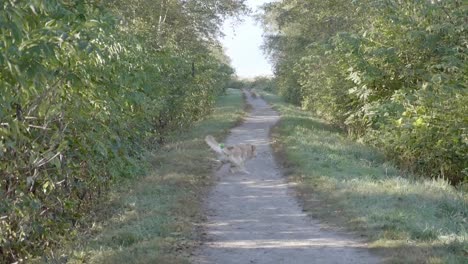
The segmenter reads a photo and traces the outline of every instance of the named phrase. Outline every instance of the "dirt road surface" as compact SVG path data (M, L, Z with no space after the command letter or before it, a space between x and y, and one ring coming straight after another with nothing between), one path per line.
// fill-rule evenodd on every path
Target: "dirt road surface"
M217 186L213 188L206 201L207 219L204 228L206 235L206 240L193 257L192 262L196 264L289 264L366 263L380 263L379 258L370 253L366 244L350 236L324 229L319 222L306 215L297 201L291 188L284 178L273 157L270 145L269 132L272 126L279 120L279 115L263 99L248 97L248 102L253 106L252 111L243 124L233 129L225 144L250 143L257 145L258 153L257 157L247 162L246 168L251 174L229 173L227 165L216 173L219 180Z

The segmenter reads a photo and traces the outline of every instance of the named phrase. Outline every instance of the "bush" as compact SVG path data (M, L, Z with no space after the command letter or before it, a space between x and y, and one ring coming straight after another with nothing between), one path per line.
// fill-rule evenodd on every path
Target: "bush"
M63 239L73 236L76 227L83 224L80 219L89 212L112 182L121 177L130 177L143 173L142 153L156 142L161 143L172 131L186 127L211 111L214 100L231 76L232 69L209 52L209 44L199 39L193 40L197 50L207 52L203 56L166 45L156 49L153 40L146 40L117 20L107 9L93 1L5 1L0 7L0 40L0 132L0 263L22 262L42 254ZM193 73L192 63L198 67Z
M403 167L430 177L443 177L457 183L468 179L467 94L467 78L466 19L468 11L458 0L448 1L352 1L342 0L326 5L321 1L309 1L301 3L289 0L266 5L264 19L269 28L280 28L282 33L276 32L267 37L266 46L275 63L278 92L289 101L318 114L347 129L352 136L364 138L368 142L380 147Z

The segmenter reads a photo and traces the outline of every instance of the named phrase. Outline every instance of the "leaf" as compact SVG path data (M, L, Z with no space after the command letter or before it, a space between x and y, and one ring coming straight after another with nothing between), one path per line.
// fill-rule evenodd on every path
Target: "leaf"
M422 127L420 126L424 125L424 119L420 117L418 118L417 118L415 122L412 124L416 127Z

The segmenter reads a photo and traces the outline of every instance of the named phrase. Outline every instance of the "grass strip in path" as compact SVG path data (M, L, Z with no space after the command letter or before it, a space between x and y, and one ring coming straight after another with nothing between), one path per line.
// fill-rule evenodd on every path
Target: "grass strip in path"
M453 187L443 180L423 179L404 174L387 161L383 155L371 147L352 141L344 134L324 121L294 106L285 103L277 96L263 93L264 98L269 102L281 113L282 119L272 133L278 158L283 164L286 173L290 180L297 183L297 192L306 211L323 222L329 224L331 228L344 227L348 230L352 230L368 238L372 248L381 251L388 263L468 263L468 194Z
M177 136L161 150L151 154L149 158L153 166L150 174L144 177L132 179L119 186L111 193L112 197L100 214L107 218L97 223L86 238L81 239L82 243L76 245L73 254L64 262L73 263L110 263L114 264L125 263L189 263L188 259L191 251L197 244L199 240L196 223L202 221L201 202L205 192L213 184L212 170L213 162L209 159L213 156L203 139L207 134L211 134L218 138L226 135L230 128L234 127L241 119L244 114L242 110L245 105L240 91L229 89L227 95L220 98L213 114L193 126L190 131Z

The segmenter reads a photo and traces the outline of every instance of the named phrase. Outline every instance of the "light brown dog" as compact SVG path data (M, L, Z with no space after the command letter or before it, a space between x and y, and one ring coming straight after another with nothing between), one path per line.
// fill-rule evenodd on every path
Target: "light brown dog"
M256 146L251 144L239 144L231 146L224 146L223 144L219 144L214 138L213 136L209 135L204 138L206 142L210 147L210 148L220 155L220 160L222 164L228 162L232 165L230 171L233 173L239 171L249 174L249 172L245 168L245 162L250 159L256 156Z
M255 89L253 89L249 92L251 93L251 97L257 99L255 98L261 97L259 95Z

